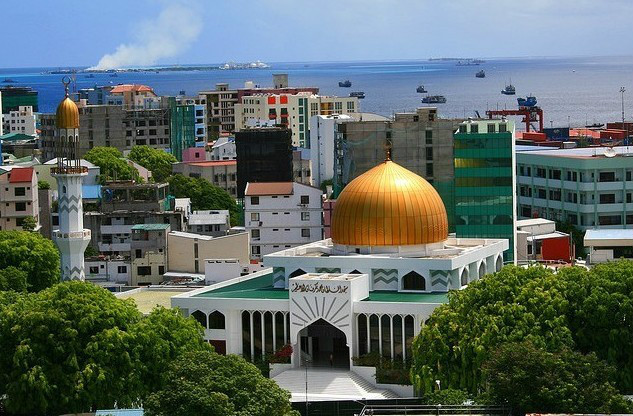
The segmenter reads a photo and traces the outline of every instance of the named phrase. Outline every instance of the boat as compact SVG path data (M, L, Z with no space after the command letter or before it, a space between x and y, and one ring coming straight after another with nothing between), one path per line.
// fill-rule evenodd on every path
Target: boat
M416 92L419 93L427 93L427 91L424 86L425 85L420 85L416 88Z
M116 73L112 73L111 72L110 77L118 77L118 74Z
M16 81L10 78L6 78L1 82L6 83L15 83Z
M421 99L422 103L430 104L434 104L445 103L447 101L445 97L441 95L435 95L431 96L427 96Z
M361 99L365 98L365 93L362 91L357 91L353 92L350 92L349 97L355 97Z
M86 78L95 78L94 74L90 73L91 74L86 75Z
M351 81L347 80L343 81L339 81L338 83L339 87L341 87L348 88L352 86L352 85Z
M517 100L519 107L535 107L537 103L537 101L536 97L530 95L525 98L519 97Z
M514 86L510 83L511 84L506 85L504 89L502 90L501 91L502 94L507 95L514 95L516 94L516 90Z
M585 128L600 128L604 127L604 124L602 123L592 123L594 124L586 125Z
M478 71L475 75L478 78L485 78L486 74L485 76L485 71L483 70Z

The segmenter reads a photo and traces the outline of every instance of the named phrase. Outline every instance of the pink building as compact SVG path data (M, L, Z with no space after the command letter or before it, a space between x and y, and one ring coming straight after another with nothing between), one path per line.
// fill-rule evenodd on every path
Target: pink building
M206 160L205 147L193 147L189 148L183 150L182 156L183 162L202 162Z
M32 167L16 167L4 172L0 170L0 205L0 230L22 230L22 224L25 218L30 216L34 218L37 224L36 229L39 229L39 207L38 196L37 175Z

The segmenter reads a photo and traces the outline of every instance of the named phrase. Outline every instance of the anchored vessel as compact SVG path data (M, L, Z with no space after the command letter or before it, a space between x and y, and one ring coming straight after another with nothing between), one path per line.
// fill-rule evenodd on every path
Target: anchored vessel
M365 93L362 91L354 91L356 92L351 92L349 95L349 97L355 97L360 99L365 98Z
M343 87L348 88L352 86L352 85L351 81L347 80L343 81L339 81L338 83L339 87Z
M446 103L446 101L447 101L445 97L441 95L435 95L431 96L428 96L421 99L422 103L431 104Z

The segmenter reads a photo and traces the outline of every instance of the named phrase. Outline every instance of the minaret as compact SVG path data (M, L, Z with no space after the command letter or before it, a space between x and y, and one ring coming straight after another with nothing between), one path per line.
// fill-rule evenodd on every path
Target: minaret
M63 281L72 280L84 280L84 252L90 241L91 237L90 229L83 229L82 181L88 172L86 167L81 166L78 154L79 150L79 113L77 105L69 98L68 87L70 81L66 76L62 82L64 83L66 95L57 107L56 120L55 154L57 158L57 166L50 169L52 176L56 178L58 189L58 200L59 228L53 231L53 238L61 253L61 275Z

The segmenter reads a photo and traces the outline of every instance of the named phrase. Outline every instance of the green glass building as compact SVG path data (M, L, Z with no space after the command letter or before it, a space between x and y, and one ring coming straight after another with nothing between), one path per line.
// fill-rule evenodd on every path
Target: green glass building
M12 111L17 111L20 106L31 106L34 112L38 112L38 92L28 87L24 87L6 86L4 87L0 87L0 91L2 106L2 114L6 114Z
M171 118L170 133L171 153L180 161L182 161L182 154L184 149L195 147L195 105L185 105L177 104L174 97L170 97L169 101L170 105Z
M482 238L504 238L509 240L509 249L503 254L506 262L514 261L516 252L515 242L516 224L515 196L514 191L516 178L515 173L514 123L504 120L469 120L459 125L454 137L455 195L455 229L457 237Z

